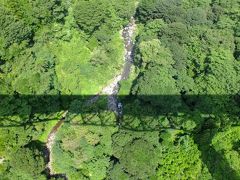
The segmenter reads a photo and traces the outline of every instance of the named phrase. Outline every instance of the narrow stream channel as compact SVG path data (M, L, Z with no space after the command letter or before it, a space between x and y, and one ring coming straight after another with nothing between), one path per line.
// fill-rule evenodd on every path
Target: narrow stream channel
M120 120L123 114L122 110L123 104L117 100L117 95L119 91L119 84L121 80L126 80L129 76L131 72L131 68L133 61L134 44L133 37L136 26L133 16L130 20L129 24L122 29L122 35L121 33L124 43L125 50L124 59L124 63L123 67L122 72L121 74L116 76L112 81L110 81L112 82L102 89L103 90L85 103L89 104L89 105L95 102L101 94L107 95L108 97L108 109L116 113L117 119L117 125L121 126L121 124ZM52 165L53 163L52 150L54 143L56 135L56 134L61 127L68 112L67 110L62 116L61 120L53 127L49 135L48 136L47 143L46 145L47 151L46 155L48 160L47 169L48 178L55 178L60 177L64 179L68 179L67 178L65 174L56 174L53 169Z
M124 64L121 75L120 75L118 80L114 87L113 88L113 93L109 95L108 100L108 108L116 113L117 117L118 120L117 125L121 126L121 122L119 120L123 113L122 111L123 107L122 103L118 101L117 96L117 95L119 91L119 85L122 80L127 80L131 72L131 68L133 63L134 51L134 42L133 37L136 27L135 19L132 16L129 23L129 24L123 28L122 33L122 35L121 33L124 43L124 47L125 51L124 56Z
M128 78L131 71L132 64L134 59L134 42L133 38L135 30L136 30L136 26L135 19L132 17L129 24L124 28L122 32L122 36L124 40L125 52L125 62L123 70L121 77L122 80L124 80Z

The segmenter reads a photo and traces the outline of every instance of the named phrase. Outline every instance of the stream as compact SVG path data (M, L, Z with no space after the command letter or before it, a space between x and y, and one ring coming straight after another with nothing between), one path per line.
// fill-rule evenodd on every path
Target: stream
M107 95L108 97L108 109L116 114L118 121L116 125L121 126L120 118L118 117L122 117L123 113L122 111L123 107L122 103L118 101L117 96L120 87L119 86L120 81L128 79L129 76L131 72L131 69L133 61L134 44L133 37L136 27L135 21L133 17L132 17L128 25L124 27L121 31L121 35L123 39L124 43L125 50L124 55L124 63L121 74L117 75L112 79L108 85L104 87L101 91L87 101L86 103L90 105L91 104L97 101L100 95ZM59 129L64 122L66 116L68 112L69 111L65 111L62 116L62 117L58 122L52 129L48 137L46 145L47 153L47 158L48 162L46 167L48 175L48 178L55 177L60 177L64 179L68 179L67 178L65 174L56 174L54 171L52 166L53 162L52 154L52 150L55 140L56 134Z
M123 107L122 103L118 101L117 96L120 86L119 88L120 81L128 79L129 76L131 72L131 68L133 63L133 59L134 45L133 37L136 27L135 19L132 17L130 20L129 24L122 29L121 34L122 37L124 42L124 64L123 66L122 73L116 77L112 83L104 89L103 94L108 95L108 109L114 112L118 116L116 117L121 117L123 113L122 111ZM122 122L118 122L117 123L120 127L121 123ZM116 118L119 119L121 118Z

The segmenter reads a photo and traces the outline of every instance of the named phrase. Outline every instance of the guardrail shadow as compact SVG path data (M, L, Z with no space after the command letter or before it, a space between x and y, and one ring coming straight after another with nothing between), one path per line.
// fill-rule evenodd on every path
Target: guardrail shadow
M123 105L122 109L115 108L119 111L114 113L107 108L107 101L109 96L102 95L97 97L89 95L17 95L0 95L0 128L18 127L22 126L26 128L35 123L41 123L56 120L56 114L62 111L69 110L64 122L75 126L89 126L112 127L117 127L120 129L134 131L163 131L167 129L179 129L194 137L198 137L201 133L207 129L216 129L208 124L208 120L215 119L230 119L229 124L240 125L239 119L240 115L240 95L158 95L118 96L118 99ZM207 146L210 149L213 156L221 160L222 164L220 168L224 168L232 174L230 178L236 179L240 178L224 158L224 155L211 149L211 138L216 134L212 134L207 143L203 144L195 138L195 141L201 151L203 163L206 164L211 174L215 177L214 166L214 162L209 163L208 150L202 148ZM196 127L194 130L189 130L184 124L187 119L191 119L191 123L195 123ZM116 113L121 114L117 117Z
M184 96L176 95L140 95L136 96L130 95L118 96L118 100L124 105L120 110L116 107L117 110L121 111L122 117L118 117L114 125L121 123L122 128L137 130L149 130L149 131L162 129L160 125L156 125L155 127L150 126L156 118L162 116L170 116L174 117L189 116L193 114L198 114L202 116L240 116L240 95L182 95ZM29 123L35 123L49 121L56 119L56 113L68 110L70 114L78 116L79 115L87 119L81 122L84 123L82 124L108 126L110 125L108 120L104 120L104 116L100 116L99 121L91 124L90 117L98 116L102 113L112 113L108 109L106 101L110 96L103 95L97 96L99 97L88 95L17 95L0 95L0 127L23 126ZM130 117L140 119L141 128L130 125L133 123ZM90 103L87 103L90 99L95 100ZM148 121L142 121L147 117Z

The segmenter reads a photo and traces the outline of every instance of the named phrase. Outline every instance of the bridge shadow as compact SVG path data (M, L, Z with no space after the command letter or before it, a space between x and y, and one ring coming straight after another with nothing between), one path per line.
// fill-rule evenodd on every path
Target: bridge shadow
M115 114L107 108L107 101L110 96L102 95L98 96L84 95L22 95L16 94L14 95L0 95L0 127L15 127L31 125L33 123L40 123L55 120L60 112L68 110L68 117L66 122L74 122L79 125L112 126L117 126L125 129L137 131L159 131L163 128L169 127L167 128L183 129L187 131L188 128L182 125L184 119L196 119L191 123L200 124L199 119L204 119L217 116L218 117L235 117L229 123L234 124L238 124L238 117L240 117L240 95L139 95L135 96L131 95L121 96L117 97L118 101L122 103L122 108L115 107ZM117 112L121 116L116 116Z
M191 116L196 114L202 117L217 116L240 116L240 95L160 95L140 95L136 96L130 95L118 96L118 101L124 105L121 109L115 108L121 114L125 115L122 117L117 117L123 127L131 128L131 117L140 119L139 122L142 126L141 130L149 130L149 131L161 129L161 126L157 125L156 122L151 122L162 116L167 117L182 117ZM110 96L102 95L98 96L84 95L22 95L17 94L13 95L0 95L0 127L6 127L23 126L29 123L37 123L56 119L56 113L68 110L71 115L80 115L87 120L81 122L84 124L89 124L92 122L88 120L92 116L96 116L102 113L113 113L109 111L107 105L107 100ZM104 126L109 125L108 120L104 120L92 124ZM142 122L142 121L148 117L148 122ZM155 127L150 126L148 125L155 123ZM132 128L136 130L140 128Z
M219 111L216 113L227 113L233 109L228 106L235 106L240 104L240 95L134 95L121 95L117 97L122 101L128 101L141 100L148 104L159 107L158 113L162 114L178 112L182 112L188 107L187 111L192 111L197 109L200 113L213 113ZM83 102L85 102L90 99L94 99L95 95L24 95L17 94L13 95L0 95L0 116L19 115L25 115L29 113L29 109L33 113L42 113L46 114L53 113L68 109L72 102L77 100ZM97 99L106 99L109 97L106 95L99 95ZM144 115L151 115L151 112L143 111ZM75 109L77 112L81 112L79 110L80 107ZM22 107L26 107L23 110ZM131 113L130 111L125 113ZM221 109L221 112L218 110Z
M35 123L41 123L56 120L56 116L59 112L69 110L64 122L74 126L88 126L111 127L116 127L123 130L143 132L162 131L169 129L177 129L182 130L193 137L201 152L201 157L204 164L208 167L209 171L215 179L222 179L216 175L215 170L217 168L228 173L230 178L235 179L240 179L239 175L231 167L225 158L223 153L215 151L211 146L211 141L220 128L213 124L218 123L229 126L235 126L240 125L239 119L240 115L240 95L144 95L132 96L134 95L118 96L117 98L124 106L120 109L116 108L120 116L113 112L108 110L107 103L109 96L103 95L98 96L84 95L22 95L17 94L13 95L0 95L0 128L21 127L28 127ZM203 143L201 135L207 131L212 131L206 141ZM212 123L213 119L217 121Z

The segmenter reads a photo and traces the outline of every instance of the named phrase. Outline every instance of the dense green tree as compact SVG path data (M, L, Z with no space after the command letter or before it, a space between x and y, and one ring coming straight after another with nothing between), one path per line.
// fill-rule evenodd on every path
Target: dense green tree
M119 132L114 134L112 140L113 138L113 154L115 161L112 171L116 173L116 171L124 178L126 178L126 174L129 178L132 176L140 179L144 179L156 176L154 170L158 164L159 151L158 146L158 136L157 132L140 132L120 130ZM113 180L118 178L112 174Z
M67 176L74 177L74 176L70 174L73 174L77 175L75 177L81 177L80 174L91 179L104 179L106 176L107 167L109 166L109 156L112 152L111 141L111 136L115 131L115 129L110 127L106 128L90 126L88 128L84 127L65 126L65 130L60 132L61 139L56 143L59 143L60 147L56 147L55 153L61 153L61 157L62 155L65 160L66 158L66 163L62 164L61 158L56 160L56 165L60 172L66 170ZM75 167L75 169L69 168L69 166ZM78 135L76 139L77 133Z
M238 179L239 177L239 165L238 167L239 159L239 154L238 150L239 144L239 127L230 127L228 128L224 127L219 133L217 129L213 129L209 127L204 130L201 134L197 136L197 141L199 145L199 148L202 152L202 158L205 163L208 167L209 171L211 174L213 178L234 179ZM209 122L208 122L209 125L213 123ZM226 118L228 117L223 117Z
M90 62L94 65L92 66L106 65L107 62L108 64L108 58L104 49L95 49L93 53L93 55L90 60Z
M141 62L144 68L145 67L152 63L160 65L167 66L171 65L175 62L173 62L171 53L168 49L163 46L162 46L160 41L156 39L149 41L144 41L139 44L139 50L141 57Z
M20 148L16 153L12 155L12 158L9 163L10 168L9 171L10 171L8 175L6 176L7 178L20 179L45 179L46 176L44 174L45 165L44 161L43 154L37 150L33 150L26 148Z
M143 140L135 140L125 146L122 152L120 159L120 163L124 170L128 172L129 174L139 178L141 179L145 179L147 178L155 175L155 169L157 168L158 162L158 155L154 148L153 144Z
M93 0L88 1L82 0L81 0L77 2L74 8L74 16L77 23L79 27L87 33L91 34L92 33L100 27L110 16L111 15L109 9L110 4L108 1L104 0L99 1Z
M111 180L115 180L119 179L124 180L128 180L129 178L128 174L124 171L123 167L120 167L122 166L118 163L119 164L115 164L112 168L111 166L111 170L109 170L109 175L107 179Z
M22 19L26 23L30 25L40 26L40 25L49 23L53 21L54 20L60 20L64 17L66 9L65 11L65 6L61 1L55 0L29 0L31 1L25 0L20 1L14 0L6 0L5 6L9 9L10 9L13 15L18 19Z
M134 88L133 93L137 95L142 99L145 101L150 101L153 105L157 105L164 109L172 109L172 110L180 105L179 92L176 86L176 83L168 69L164 67L155 65L149 65L146 72L144 72L142 76L138 79L137 84Z
M162 18L163 19L167 22L171 22L182 21L183 18L185 13L183 8L181 6L181 1L175 0L142 0L140 3L136 13L137 17L140 21L145 22L149 20L158 18L158 19Z
M238 37L239 38L236 38L235 42L236 48L235 46L234 56L236 60L240 61L240 37Z
M0 175L2 179L46 179L44 170L46 166L41 141L46 142L49 133L62 115L61 110L69 110L62 127L58 130L53 147L53 168L56 173L65 174L68 179L179 179L239 179L239 114L240 70L239 55L240 49L239 0L144 0L140 1L94 0L0 0L0 160ZM136 39L134 46L134 62L136 66L127 80L121 82L121 90L118 99L122 104L122 115L118 116L107 108L108 96L101 96L93 105L88 102L89 96L96 94L120 71L124 54L124 44L119 32L128 22L133 15L137 20ZM136 5L138 10L134 16Z
M208 23L207 17L207 13L206 10L205 10L201 8L191 8L193 9L189 9L187 12L186 17L186 23L192 25L203 25L207 23Z
M235 32L235 48L234 55L235 59L240 60L240 23L238 23L234 30Z
M187 44L185 43L189 42L189 35L187 27L185 24L178 22L174 23L171 23L167 25L169 26L165 26L159 34L161 40L166 44L173 42L176 42L180 44Z
M19 93L24 94L41 94L50 93L50 91L54 91L54 87L56 84L55 78L55 74L53 69L55 65L54 55L49 54L48 50L43 48L43 49L38 52L35 54L34 52L28 51L24 55L20 56L17 62L14 62L19 66L13 65L13 72L12 77L15 73L15 78L12 82L13 90ZM27 61L24 60L27 58Z
M203 8L209 8L210 4L211 4L212 0L201 0L203 1L195 0L182 0L183 7L186 9L198 7Z
M166 26L165 22L161 19L153 19L155 20L148 21L142 29L139 27L138 27L141 31L141 33L139 33L139 39L140 43L141 41L145 41L153 39L157 39L158 37L159 32L163 29L164 26Z
M188 136L184 136L176 138L176 132L173 130L172 132L170 131L164 134L162 134L161 138L163 138L162 146L160 156L160 163L157 174L158 178L159 179L163 179L167 178L172 179L178 178L183 179L194 179L198 178L207 179L211 179L211 175L209 173L207 169L202 163L200 159L200 152L199 152L197 147L193 140ZM174 143L170 141L172 137L174 142Z
M135 0L122 0L120 1L116 0L112 0L113 5L116 11L116 13L119 17L123 18L128 19L134 15L135 11L136 8L135 8L137 1Z
M0 39L2 39L1 41L0 48L6 48L14 42L19 43L24 40L29 39L32 35L32 28L21 19L16 18L16 17L4 7L0 7L1 14L0 17L0 26L2 27L0 31Z
M239 154L239 147L240 149L239 142L239 127L233 127L231 128L230 128L225 131L217 133L212 140L212 146L216 152L216 154L213 154L213 161L214 159L218 162L218 166L214 169L213 168L214 173L213 177L220 178L222 177L227 178L236 179L240 177L239 162L240 155ZM224 160L225 158L228 164L229 164L230 168L227 168L226 163ZM222 157L218 158L217 154L222 154ZM215 151L209 151L213 153ZM223 170L225 171L223 174Z
M213 50L206 60L206 66L204 76L201 76L203 77L197 79L198 83L200 86L199 90L201 93L216 94L216 95L223 94L233 94L237 92L238 92L239 86L237 80L237 74L234 68L234 59L231 53L231 52L219 49L216 51Z

